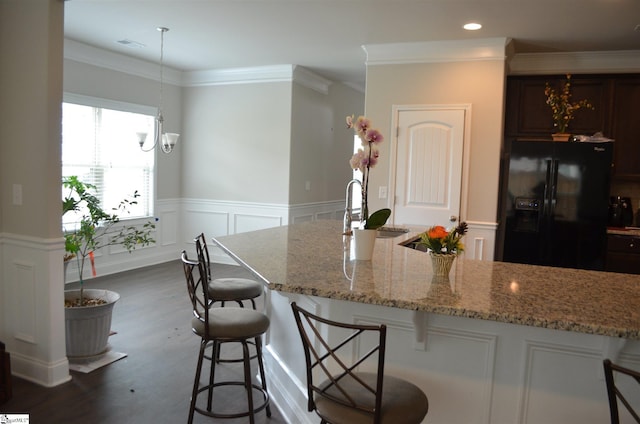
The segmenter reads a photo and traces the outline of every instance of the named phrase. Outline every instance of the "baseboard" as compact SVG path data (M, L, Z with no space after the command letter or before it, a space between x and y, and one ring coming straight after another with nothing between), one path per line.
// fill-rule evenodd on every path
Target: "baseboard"
M11 356L12 375L34 383L46 387L54 387L67 382L71 380L71 376L69 373L69 363L66 357L62 360L51 363L47 363L31 358L12 351Z
M283 362L279 358L275 352L267 345L263 350L264 362L268 379L268 389L271 398L289 424L317 424L319 418L315 413L307 411L306 385L296 379L292 378L293 374ZM285 390L286 387L294 387L298 390Z

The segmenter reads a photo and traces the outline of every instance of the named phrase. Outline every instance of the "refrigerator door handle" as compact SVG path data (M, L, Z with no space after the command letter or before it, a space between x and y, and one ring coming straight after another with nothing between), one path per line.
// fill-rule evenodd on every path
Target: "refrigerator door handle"
M552 184L552 160L546 160L546 176L544 186L543 198L543 202L542 207L543 207L542 214L543 220L550 216L551 211L551 207L550 203L552 186L551 188L549 184Z
M559 163L557 159L553 159L551 166L551 189L549 201L550 205L549 217L552 218L555 213L555 209L557 201L557 193L558 173Z

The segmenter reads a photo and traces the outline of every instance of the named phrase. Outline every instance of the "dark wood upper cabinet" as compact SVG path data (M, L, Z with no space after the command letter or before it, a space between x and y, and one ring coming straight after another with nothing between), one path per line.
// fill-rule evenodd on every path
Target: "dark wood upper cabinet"
M615 177L624 180L640 180L640 77L624 78L616 79L614 86L613 113L612 122L612 136L615 140L614 149Z
M567 128L571 134L582 135L592 135L597 132L602 132L604 136L614 139L614 178L628 180L640 180L640 74L608 74L604 75L571 75L571 102L587 99L595 109L579 109ZM505 142L515 139L541 139L550 140L552 133L557 132L554 126L550 107L546 103L545 86L547 82L558 91L562 90L567 75L537 75L535 76L510 76L507 80L507 91L505 117Z

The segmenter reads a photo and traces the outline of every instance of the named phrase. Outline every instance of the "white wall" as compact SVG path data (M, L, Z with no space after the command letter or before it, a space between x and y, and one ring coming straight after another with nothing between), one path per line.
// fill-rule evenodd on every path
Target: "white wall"
M185 88L184 105L184 117L186 136L190 143L183 145L182 196L186 198L212 199L245 202L266 202L280 204L288 204L291 118L291 82L265 82Z
M289 183L289 202L293 205L344 199L346 183L353 177L349 164L353 148L353 131L346 127L345 116L354 114L358 115L362 113L364 105L364 95L339 83L332 83L325 94L299 84L293 86L291 134L291 177Z
M261 69L257 67L250 81L229 80L185 87L185 132L192 143L184 147L183 188L182 192L183 244L190 245L195 235L202 231L208 236L225 235L316 219L342 219L344 204L344 188L351 175L348 163L353 138L344 125L344 115L362 111L364 95L344 85L326 80L301 67L281 67L278 78L272 78L273 68L265 69L261 77L256 76Z

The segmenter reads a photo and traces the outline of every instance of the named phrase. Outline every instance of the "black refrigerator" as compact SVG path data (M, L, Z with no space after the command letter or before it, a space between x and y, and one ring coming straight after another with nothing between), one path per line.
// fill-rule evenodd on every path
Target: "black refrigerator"
M513 141L504 158L501 182L500 224L496 256L499 261L582 269L603 270L606 250L606 232L613 147L612 143Z

